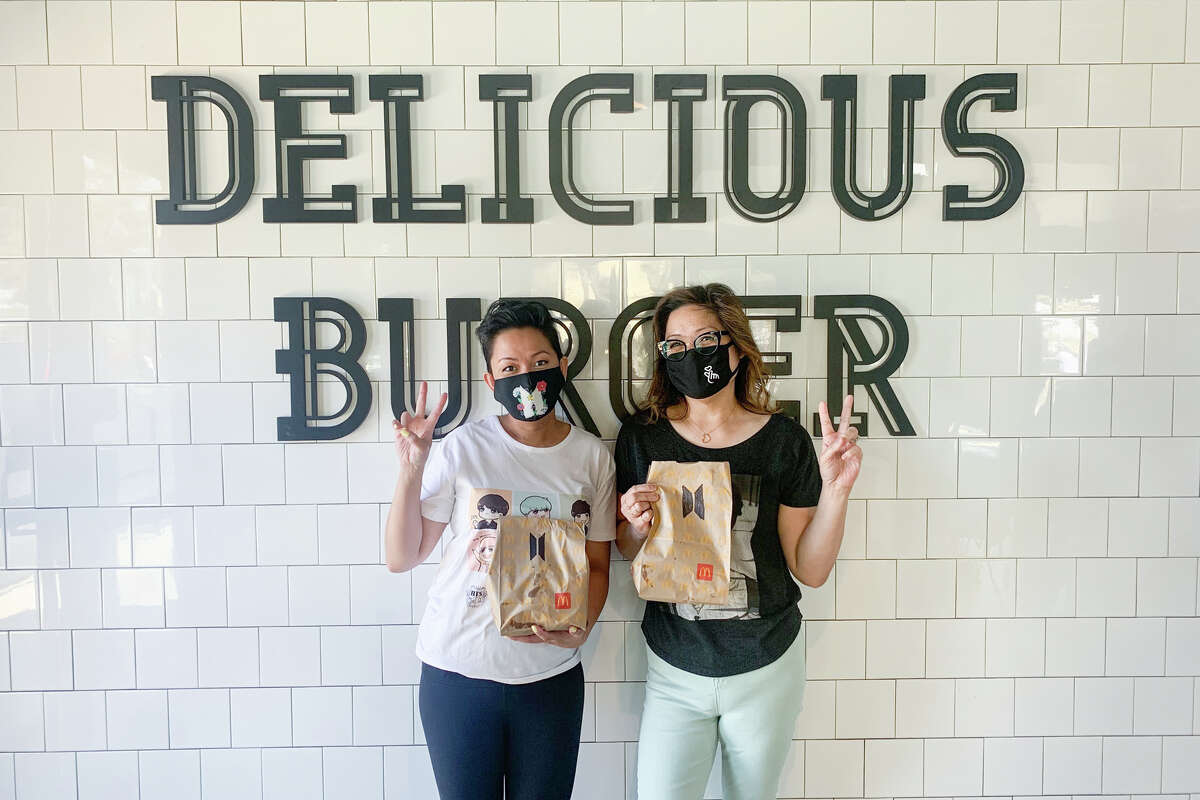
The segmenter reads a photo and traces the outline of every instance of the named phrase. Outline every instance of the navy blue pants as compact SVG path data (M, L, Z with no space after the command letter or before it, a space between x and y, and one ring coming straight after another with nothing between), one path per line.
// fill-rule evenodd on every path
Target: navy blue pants
M419 707L440 800L561 800L570 800L575 776L584 701L584 679L581 665L542 681L515 685L470 678L422 663Z

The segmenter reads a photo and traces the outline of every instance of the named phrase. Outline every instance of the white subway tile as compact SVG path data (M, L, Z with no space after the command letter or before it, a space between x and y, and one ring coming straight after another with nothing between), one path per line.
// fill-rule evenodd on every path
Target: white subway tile
M216 504L221 503L220 447L213 445L163 445L160 449L162 503L169 505L187 505Z
M295 566L289 568L289 612L290 625L344 625L350 622L349 598L350 592L348 566Z
M946 737L953 735L954 707L954 680L919 679L921 680L896 680L896 736L901 737Z
M258 633L257 628L199 628L197 632L199 683L201 687L222 687L255 686L259 684Z
M322 750L318 748L266 748L261 751L263 800L284 800L289 797L301 800L320 800L323 794L322 783ZM403 765L398 773L404 778L406 789L409 785L409 772ZM385 778L389 774L396 775L392 767L386 767ZM386 757L397 748L391 748L384 751ZM434 787L431 774L429 787ZM414 750L419 748L402 748L406 750Z
M152 749L168 747L168 713L167 692L159 690L107 691L106 698L108 748L113 749Z
M95 448L86 446L69 446L65 447L34 447L34 480L37 504L42 507L53 506L94 505L97 501L97 489Z
M100 595L99 571L87 569L69 569L65 570L42 570L38 572L39 586L39 601L41 612L41 624L44 629L63 628L78 629L99 627L101 622L101 612L96 600Z
M105 717L105 694L101 691L73 691L69 692L47 692L44 696L46 727L46 750L104 750L106 730ZM86 755L117 755L87 753Z
M228 747L230 743L230 692L226 689L174 689L167 692L171 747L176 748L209 748Z
M200 763L201 783L206 793L234 800L256 800L259 796L259 788L261 784L261 751L253 748L242 749L205 749L200 752Z
M930 619L927 624L926 676L933 678L982 676L984 672L985 627L983 620L961 619Z
M861 794L863 790L864 768L864 741L814 740L805 743L805 760L807 768L805 776L805 794L815 796L847 796Z
M1044 496L1048 497L1075 496L1078 492L1078 440L1069 438L1057 439L1027 439L1021 439L1019 473L1019 494L1023 496Z
M265 686L299 686L320 684L320 629L313 627L265 627L260 629L261 684Z
M14 776L13 785L18 797L42 797L65 798L74 796L77 790L77 783L75 757L73 753L22 753L14 756Z
M69 512L71 567L114 567L131 566L131 525L129 508L121 507L105 508L71 508Z
M96 322L92 324L93 372L96 381L125 382L150 382L157 377L157 358L154 323L148 322ZM117 387L124 395L124 387Z
M954 615L955 577L955 563L950 560L904 560L897 563L896 616L906 618L950 617Z
M924 752L924 789L926 796L942 795L947 796L979 795L982 791L983 761L983 739L948 738L926 740Z
M101 575L103 606L103 623L105 627L160 627L164 625L163 575L161 569L135 568L103 569Z
M11 664L10 680L13 691L50 690L71 689L73 684L71 657L72 646L71 641L72 632L65 631L12 631L9 635L9 653Z
M0 386L0 438L6 446L29 445L52 445L65 443L62 387L56 385Z
M85 321L73 322L30 322L29 331L31 380L35 383L90 383L93 378L91 343L91 324Z
M51 155L51 134L47 131L1 131L0 136L0 169L2 173L0 188L6 193L50 193L54 186L54 173Z
M233 747L275 747L291 745L291 703L290 690L285 688L266 688L262 689L234 689L229 692L231 742Z
M929 64L934 62L934 2L927 0L920 2L893 4L881 4L875 7L873 15L874 41L873 58L876 63L891 64Z
M872 9L860 3L846 2L819 2L811 5L811 62L817 64L869 64L872 60Z
M1080 443L1080 468L1079 495L1092 497L1103 496L1125 496L1137 494L1139 462L1140 440L1133 438L1101 439L1096 438L1081 438Z
M198 685L196 631L191 629L142 629L134 632L136 653L136 686L141 689L193 688Z
M296 689L292 691L293 744L297 746L324 746L351 745L353 739L351 687L313 687Z
M47 25L47 16L44 3L31 0L7 3L0 14L0 31L3 31L3 37L0 41L0 48L13 63L28 64L45 64L48 58Z
M881 739L893 737L895 728L895 682L888 680L837 681L835 734L838 739L861 738Z

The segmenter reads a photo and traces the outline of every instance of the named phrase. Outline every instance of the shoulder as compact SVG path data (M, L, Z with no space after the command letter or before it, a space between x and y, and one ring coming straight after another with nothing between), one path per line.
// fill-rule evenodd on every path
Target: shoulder
M599 437L580 426L574 425L570 435L572 439L571 445L574 453L582 454L590 458L610 460L611 456L607 447Z
M771 434L773 441L784 443L787 452L795 454L800 458L804 458L810 453L815 452L812 437L802 422L781 412L776 412L768 424L775 427Z
M627 418L622 424L617 437L618 446L625 443L630 445L652 439L664 433L669 422L664 418L651 422L646 412L642 411Z
M465 447L472 447L494 435L491 418L485 417L479 419L471 420L460 424L440 439L440 445L448 454L460 450Z

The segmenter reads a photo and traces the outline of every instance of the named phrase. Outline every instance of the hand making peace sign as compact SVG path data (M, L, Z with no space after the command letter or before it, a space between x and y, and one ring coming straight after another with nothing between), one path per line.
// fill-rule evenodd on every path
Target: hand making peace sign
M422 381L416 405L417 413L402 412L399 420L393 420L396 450L401 466L418 472L422 469L431 447L435 426L447 402L448 395L443 392L433 413L426 417L427 382Z
M857 444L858 432L850 423L853 400L853 395L846 395L840 417L840 423L836 431L833 427L825 401L819 403L819 414L822 432L822 450L819 456L819 466L822 479L826 487L841 489L848 493L852 487L860 471L862 456L862 451Z

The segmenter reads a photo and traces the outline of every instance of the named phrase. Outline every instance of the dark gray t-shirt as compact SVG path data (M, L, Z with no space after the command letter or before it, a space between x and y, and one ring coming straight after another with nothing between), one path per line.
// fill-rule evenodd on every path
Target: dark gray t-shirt
M730 466L734 497L729 603L724 606L698 606L648 602L641 627L651 650L668 663L695 674L719 678L764 667L782 655L797 637L802 619L798 607L800 591L787 566L778 533L778 505L798 507L816 506L822 485L815 450L808 432L796 421L777 412L758 432L739 444L725 448L705 448L686 441L665 419L651 425L636 417L625 422L618 435L615 452L617 492L623 493L631 486L644 483L651 461L727 461Z

